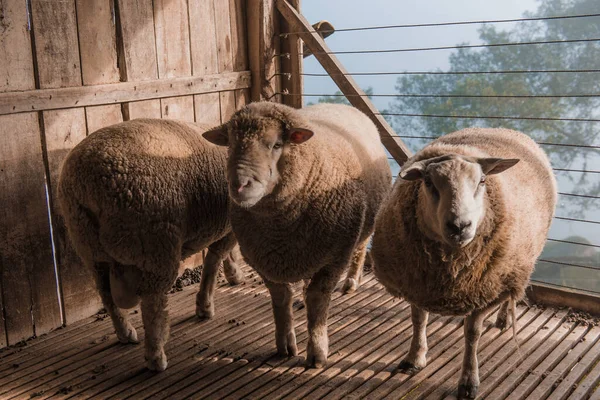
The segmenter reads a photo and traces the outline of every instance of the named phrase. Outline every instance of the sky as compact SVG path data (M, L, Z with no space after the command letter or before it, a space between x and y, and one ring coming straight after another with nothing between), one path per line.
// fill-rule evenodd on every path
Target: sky
M389 0L302 0L302 12L311 24L323 20L328 20L337 29L346 28L389 25L448 22L475 20L489 20L521 18L524 11L534 11L539 3L534 0ZM412 28L348 32L338 32L327 38L326 42L333 51L375 49L414 48L436 46L451 46L464 43L475 44L480 43L477 30L480 25ZM349 72L424 70L447 69L449 50L405 53L341 55L337 56ZM396 76L360 77L354 78L363 89L372 86L375 94L394 94ZM329 77L305 77L304 92L308 94L334 93L338 88ZM304 72L324 72L314 57L309 57L304 60ZM380 109L386 108L388 100L384 98L375 98L374 103ZM510 23L505 23L498 26L507 29L515 25ZM306 101L315 100L308 97Z
M523 18L523 12L536 10L539 4L537 0L373 0L366 1L351 0L302 0L301 11L311 24L326 19L337 29L389 25ZM477 30L480 25L464 25L462 26L412 28L346 32L336 32L325 40L332 51L450 46L460 44L481 44ZM379 54L337 55L349 72L397 71L429 71L438 69L445 70L449 67L448 57L452 50ZM562 238L577 234L585 236L593 243L599 244L598 225L592 224L555 221L550 234ZM357 76L356 80L363 89L372 86L375 94L394 94L396 76ZM329 77L304 77L304 94L331 94L339 89ZM313 56L304 59L304 72L321 73L325 72ZM585 218L600 220L600 208L586 211ZM381 110L387 107L388 98L374 98L373 102ZM560 190L569 192L573 189L572 184L559 178ZM515 23L495 24L500 29L511 29ZM305 97L305 102L316 101L316 97Z

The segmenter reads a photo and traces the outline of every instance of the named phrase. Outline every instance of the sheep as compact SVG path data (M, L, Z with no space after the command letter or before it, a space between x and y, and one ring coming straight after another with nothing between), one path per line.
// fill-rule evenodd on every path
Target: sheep
M377 217L372 249L375 276L393 295L404 298L411 304L413 335L409 353L399 366L400 371L410 374L415 373L426 366L426 328L429 311L444 315L464 315L465 352L458 390L459 397L476 398L479 383L477 349L483 321L491 310L501 303L495 326L505 329L508 304L513 306L513 332L516 336L514 304L523 296L537 258L542 251L553 216L556 202L556 182L547 156L535 142L522 133L505 129L471 128L452 133L433 141L406 162L390 194Z
M143 324L146 332L145 353L148 369L162 371L168 366L163 347L168 338L167 292L175 281L181 260L208 247L197 300L196 313L201 319L214 316L213 298L219 265L225 259L225 276L231 284L238 283L244 278L237 265L240 259L235 250L236 241L232 232L228 214L229 200L225 173L226 151L207 142L200 135L207 129L190 123L153 119L138 119L103 128L91 134L72 149L66 158L59 178L58 198L69 238L84 265L92 269L102 302L111 318L119 341L126 343L138 343L137 333L122 310L134 307L141 302Z
M356 290L360 281L367 243L373 229L375 216L383 199L391 188L391 172L375 126L365 115L349 106L326 104L297 109L274 103L255 102L240 110L226 123L204 133L204 137L215 144L229 147L227 170L231 200L231 223L244 258L261 276L270 292L276 329L276 348L280 356L297 356L297 349L292 312L292 282L311 280L304 289L309 333L306 361L307 367L321 367L325 365L328 353L327 318L330 296L345 270L349 269L343 290L349 292Z

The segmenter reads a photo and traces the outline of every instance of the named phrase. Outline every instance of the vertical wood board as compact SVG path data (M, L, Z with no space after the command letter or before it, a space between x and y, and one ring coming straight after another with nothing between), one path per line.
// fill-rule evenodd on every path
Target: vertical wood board
M220 97L220 101L221 121L223 123L229 120L235 111L236 110L236 106L235 91L228 91L224 92L219 92Z
M86 134L85 110L82 108L42 112L42 124L44 131L47 165L53 233L63 300L63 308L65 312L65 322L70 323L89 314L92 310L85 310L87 299L97 297L89 290L84 290L80 297L79 290L90 286L90 275L76 255L67 236L57 198L58 179L64 158L67 154ZM82 86L82 79L79 50L79 40L77 27L76 4L74 0L57 2L45 0L32 0L31 4L39 86L43 89L61 87ZM72 297L72 291L77 294ZM79 275L83 270L84 276Z
M2 286L4 300L8 345L37 334L42 334L62 324L56 272L53 258L46 195L45 178L39 121L37 112L3 117L0 124L0 158L2 178L2 192L0 204L3 214L0 218L1 243ZM0 33L0 46L6 51L0 61L0 78L2 82L2 91L27 90L35 88L35 81L31 40L26 2L14 0L2 1L3 29Z
M189 1L190 37L192 67L193 75L201 75L218 73L217 47L216 40L216 31L214 15L215 13L213 0Z
M154 0L154 10L158 67L159 78L167 78L187 76L191 76L192 70L190 53L188 9L186 0ZM161 112L163 118L176 119L194 119L193 95L182 97L161 99Z
M116 21L118 29L118 47L119 69L122 81L129 81L152 80L158 78L158 73L154 24L154 14L152 0L116 0ZM124 119L127 120L144 117L149 118L160 118L160 99L125 103L122 106Z
M224 72L233 71L232 47L231 38L230 8L227 0L214 0L214 14L216 30L217 58L218 56L218 72Z
M221 121L220 104L220 96L218 92L210 93L194 96L195 116L195 122L209 125L210 126L215 126L219 125Z

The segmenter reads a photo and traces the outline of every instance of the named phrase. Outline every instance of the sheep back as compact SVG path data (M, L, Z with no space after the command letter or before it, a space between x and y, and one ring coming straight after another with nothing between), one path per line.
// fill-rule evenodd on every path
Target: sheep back
M162 251L165 257L176 257L179 251L183 259L229 233L227 185L225 173L226 151L209 143L200 136L206 130L199 125L165 120L137 119L98 130L87 137L74 148L66 158L59 180L59 201L72 242L80 256L89 260L100 261L116 260L122 264L144 266L143 260L155 253L159 257Z

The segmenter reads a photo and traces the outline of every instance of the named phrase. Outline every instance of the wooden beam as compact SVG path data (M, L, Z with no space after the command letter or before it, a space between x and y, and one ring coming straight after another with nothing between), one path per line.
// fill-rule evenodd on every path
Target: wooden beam
M336 57L330 51L323 38L316 32L305 18L286 0L277 0L277 7L286 20L289 26L293 31L298 32L300 37L338 86L342 93L347 96L349 102L372 119L378 129L384 145L396 161L401 165L410 157L412 153L395 133L387 122L372 103Z
M298 35L288 35L281 38L281 53L290 55L281 59L281 86L284 93L289 93L289 95L284 95L282 99L283 103L291 107L300 108L303 106L303 99L301 94L303 93L303 79L302 72L303 62L301 54L303 53L303 45L301 40ZM281 32L284 33L292 31L284 18L280 17ZM300 9L300 0L291 0L291 4L299 13Z
M219 74L148 81L128 82L90 86L83 86L15 92L0 93L0 115L46 110L61 109L110 104L178 96L241 89L250 88L250 71L243 71Z
M252 74L252 80L251 97L252 101L268 100L277 101L279 97L280 79L276 74L279 70L279 57L276 56L279 49L279 37L278 20L275 10L275 0L247 0L248 49L249 63Z
M537 282L531 284L527 289L527 297L535 303L551 306L560 307L569 307L575 310L589 313L596 316L600 316L600 295L575 290Z

